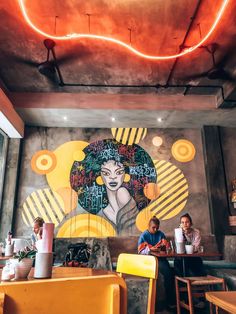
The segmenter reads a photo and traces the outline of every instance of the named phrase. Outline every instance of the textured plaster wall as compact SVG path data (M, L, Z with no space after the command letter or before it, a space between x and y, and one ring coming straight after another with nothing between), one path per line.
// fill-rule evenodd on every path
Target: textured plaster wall
M180 214L168 220L161 221L161 229L167 233L172 233L174 228L179 225L179 218L182 213L189 212L193 219L194 225L198 228L205 234L210 234L210 228L209 211L208 207L205 172L204 167L201 134L201 129L148 129L145 139L138 144L149 153L152 159L159 159L169 161L179 168L184 174L188 182L189 188L189 196L186 206ZM25 131L25 137L23 141L22 154L20 170L19 187L17 198L17 206L15 226L15 232L17 236L29 235L31 231L24 223L21 216L22 206L25 200L29 194L38 189L48 187L46 179L44 175L39 175L33 172L30 166L31 159L35 152L45 149L53 151L64 142L82 140L90 143L99 140L112 138L111 129L60 128L27 127ZM194 145L196 149L196 154L194 160L186 163L179 162L174 159L171 153L172 144L179 139L186 139L191 141ZM158 148L152 145L152 140L154 136L160 136L163 140L163 145Z

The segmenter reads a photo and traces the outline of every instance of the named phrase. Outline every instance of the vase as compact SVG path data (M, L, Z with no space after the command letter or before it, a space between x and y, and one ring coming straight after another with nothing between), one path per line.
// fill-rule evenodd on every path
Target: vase
M32 267L33 263L33 259L29 258L23 258L19 263L19 261L15 263L15 280L26 279L27 279L29 273Z

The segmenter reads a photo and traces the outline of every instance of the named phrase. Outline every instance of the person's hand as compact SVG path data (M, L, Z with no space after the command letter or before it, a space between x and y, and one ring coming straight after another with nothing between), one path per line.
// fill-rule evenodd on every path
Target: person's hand
M38 237L38 239L42 239L43 230L42 226L39 230Z

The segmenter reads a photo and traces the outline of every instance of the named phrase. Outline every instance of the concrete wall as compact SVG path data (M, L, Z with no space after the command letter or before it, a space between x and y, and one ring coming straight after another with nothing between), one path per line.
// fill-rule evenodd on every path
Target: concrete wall
M8 144L7 156L5 174L4 180L3 195L1 207L0 226L0 240L3 241L6 237L8 231L13 230L14 226L14 219L15 205L18 181L17 177L20 152L20 139L9 139Z
M201 133L200 129L148 129L146 136L139 144L150 156L154 160L163 160L170 162L182 172L188 183L188 190L189 194L186 205L180 212L169 219L161 219L161 229L170 234L179 223L179 216L188 211L193 218L194 225L198 228L205 234L210 234L210 228L209 213L206 189L206 183L203 156ZM26 199L34 192L40 189L50 188L48 178L44 175L40 175L34 172L31 167L31 159L36 152L43 150L55 151L60 145L70 141L85 141L89 143L99 140L112 138L111 129L58 128L27 127L25 131L25 137L23 141L20 171L19 185L16 208L15 221L15 233L18 237L31 233L29 219L23 219L22 213L26 214ZM176 160L171 153L171 147L178 139L185 139L191 141L197 151L194 159L188 162L181 162ZM57 226L55 236L58 231L67 221L71 221L80 214L86 214L86 211L78 207L74 210L66 213ZM155 136L161 137L164 143L159 147L154 146L152 141ZM139 234L141 231L136 228L133 233L129 231L128 234ZM35 207L38 215L40 215L40 210L38 210L34 201L32 207ZM35 215L31 211L31 216ZM99 223L97 219L96 223Z

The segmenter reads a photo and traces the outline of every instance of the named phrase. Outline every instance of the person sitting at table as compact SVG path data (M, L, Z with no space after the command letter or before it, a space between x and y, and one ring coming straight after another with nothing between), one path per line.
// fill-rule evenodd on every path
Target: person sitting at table
M169 244L166 239L165 234L159 230L160 223L159 219L155 216L154 216L149 220L148 229L141 234L138 241L138 253L147 255L153 252L158 252L165 246L166 248ZM158 257L158 272L162 274L164 278L164 283L167 301L168 303L167 307L172 310L175 305L175 289L173 289L174 283L174 276L171 268L170 267L169 263L165 257Z
M181 227L183 231L183 235L185 242L191 243L192 244L194 248L194 252L198 252L199 247L201 243L201 235L199 230L194 228L193 229L193 224L191 216L187 213L180 217L180 227ZM201 257L200 257L194 256L196 257L188 257L184 258L185 268L185 275L188 276L205 276L206 274ZM178 257L174 259L174 268L175 274L179 276L183 276L183 259Z
M38 217L34 219L33 224L33 233L31 235L32 246L36 247L35 246L35 243L40 239L42 239L42 228L44 223L44 219L40 217Z

